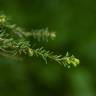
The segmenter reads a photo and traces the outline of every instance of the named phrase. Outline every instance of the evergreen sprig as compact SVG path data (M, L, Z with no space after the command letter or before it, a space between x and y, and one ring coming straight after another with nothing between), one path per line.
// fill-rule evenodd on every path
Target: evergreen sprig
M31 57L33 56L42 57L45 61L47 65L47 60L48 58L55 61L60 64L65 66L66 68L66 65L69 69L70 65L76 66L80 63L79 59L75 58L72 54L72 56L69 56L68 52L65 56L59 55L54 55L54 53L49 51L46 51L43 47L35 49L31 47L33 45L29 43L32 41L29 41L25 38L32 37L37 40L40 41L44 40L48 41L48 39L52 39L53 40L56 36L55 32L49 32L48 29L37 30L30 32L26 32L20 27L19 27L15 24L11 24L8 20L8 19L5 15L1 15L0 18L0 55L1 55L9 57L20 57L18 56L22 57L22 55L25 55Z

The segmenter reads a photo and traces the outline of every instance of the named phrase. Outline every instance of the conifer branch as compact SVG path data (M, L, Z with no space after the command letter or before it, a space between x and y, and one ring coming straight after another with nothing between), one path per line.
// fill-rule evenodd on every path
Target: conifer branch
M25 32L22 28L17 26L16 24L12 24L10 23L5 15L1 15L0 18L0 55L2 55L6 57L7 56L11 57L12 56L16 57L24 55L31 57L33 56L42 57L46 63L47 65L47 60L48 58L55 61L60 64L65 66L63 67L66 67L67 65L68 69L71 65L76 66L80 63L79 59L75 58L72 54L72 56L69 56L68 52L65 56L59 55L54 55L54 53L49 51L46 51L43 47L35 49L32 48L30 43L31 42L26 39L28 37L34 37L32 38L39 40L37 41L47 40L48 42L48 39L54 39L56 36L55 32L49 32L48 29L37 30L35 31L29 32Z

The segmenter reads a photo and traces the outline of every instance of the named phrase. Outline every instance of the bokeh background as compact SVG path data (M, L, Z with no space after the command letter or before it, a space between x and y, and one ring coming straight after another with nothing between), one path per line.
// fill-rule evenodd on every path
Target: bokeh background
M47 65L45 64L43 60L36 58L31 59L25 58L25 62L20 62L2 58L0 58L0 96L96 96L96 0L0 0L0 11L3 12L10 17L11 17L12 21L13 22L24 28L29 31L32 29L38 29L47 28L51 31L56 31L57 36L55 40L53 41L49 40L49 42L47 43L41 43L37 46L41 45L40 46L44 45L45 48L53 51L57 54L61 54L64 55L68 51L70 54L74 54L76 57L80 59L80 64L77 68L72 67L69 69L65 68L54 62L49 60Z

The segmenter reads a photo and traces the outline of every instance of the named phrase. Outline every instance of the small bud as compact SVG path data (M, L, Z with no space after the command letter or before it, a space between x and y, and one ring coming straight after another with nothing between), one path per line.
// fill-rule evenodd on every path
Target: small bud
M0 17L0 23L2 24L6 22L6 16L2 15Z
M56 36L55 32L51 32L53 33L50 33L50 36L52 40L56 37Z
M69 57L68 58L68 53L67 56L63 59L67 62L66 63L70 65L71 64L76 67L80 62L79 59L75 58L73 55Z
M71 61L74 66L77 66L80 62L80 60L76 58L72 58L74 59Z

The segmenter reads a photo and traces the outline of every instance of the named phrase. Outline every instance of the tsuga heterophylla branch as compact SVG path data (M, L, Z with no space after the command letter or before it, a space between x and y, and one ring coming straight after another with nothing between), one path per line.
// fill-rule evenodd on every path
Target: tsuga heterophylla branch
M69 56L68 52L65 56L60 55L56 55L52 52L45 50L43 47L34 49L33 47L32 49L32 44L29 43L32 41L28 41L26 38L30 37L34 37L32 38L38 40L36 41L41 41L42 43L42 40L48 41L48 39L52 39L53 40L56 36L55 32L49 32L48 29L34 30L36 31L26 32L22 29L24 28L19 27L15 24L11 24L7 17L4 15L0 15L0 55L13 57L13 56L16 57L24 55L31 57L35 56L40 57L42 57L47 65L47 60L48 58L58 63L59 64L64 65L65 68L67 65L68 69L71 65L76 66L80 63L79 59L75 58L72 54L72 56Z

